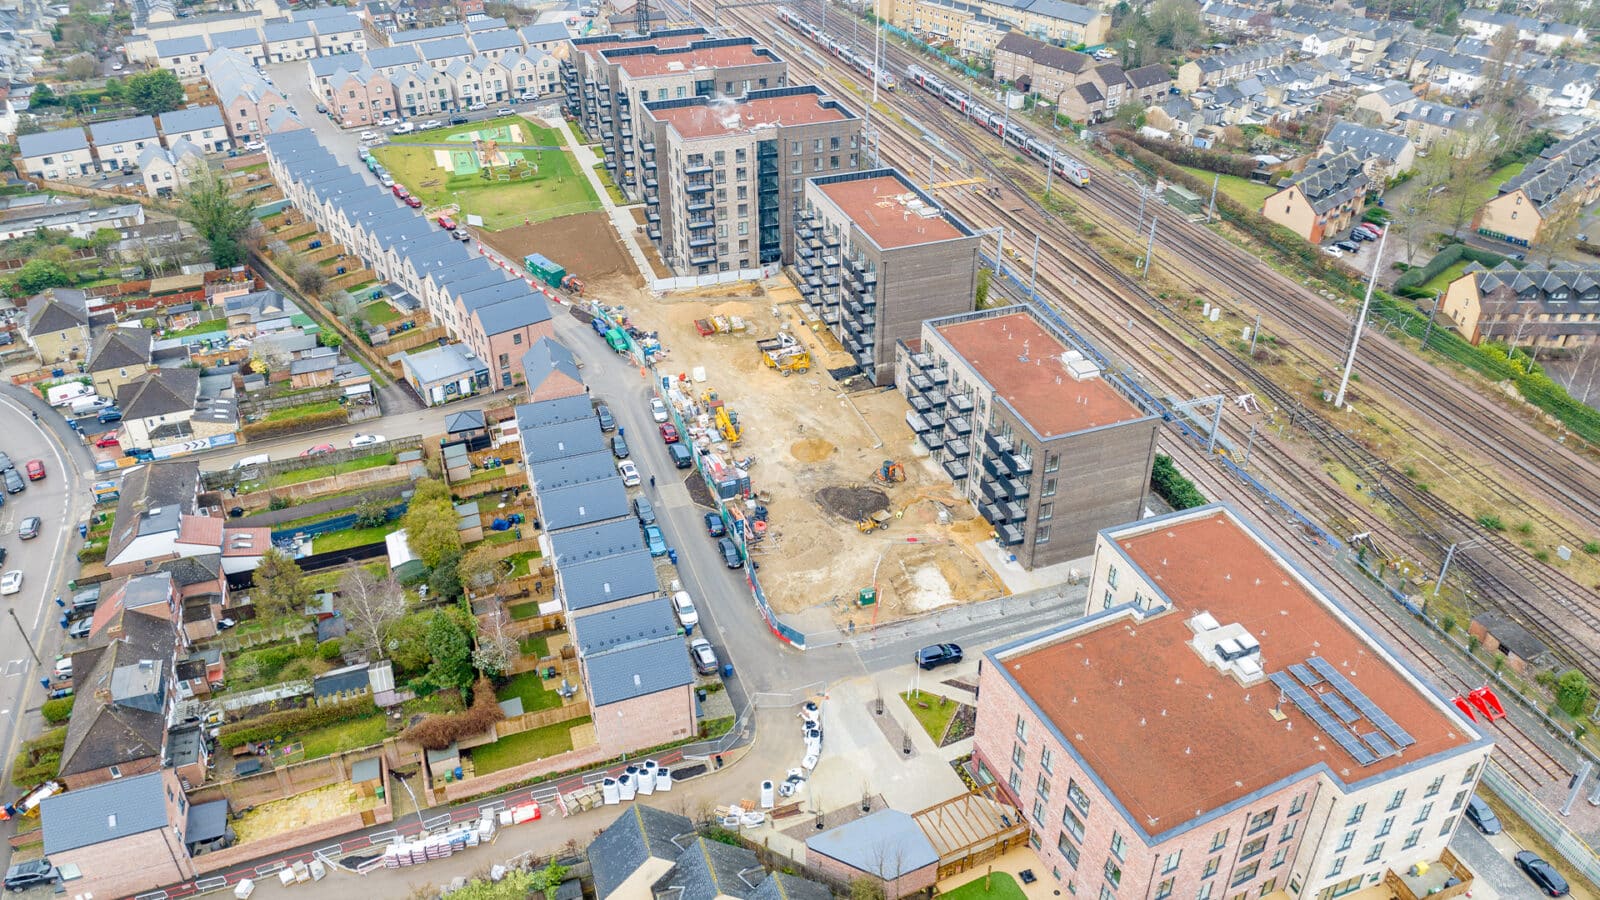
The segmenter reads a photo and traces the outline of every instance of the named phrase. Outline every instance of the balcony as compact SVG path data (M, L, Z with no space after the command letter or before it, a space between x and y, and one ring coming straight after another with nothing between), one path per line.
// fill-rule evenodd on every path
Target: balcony
M698 194L708 192L712 190L714 186L709 180L689 180L684 184L684 189L687 193L694 194Z
M659 206L659 196L653 192L647 192L644 197L645 204L652 207Z
M1009 454L1014 452L1014 446L1009 436L1004 435L997 433L990 433L985 435L985 444L992 453L1004 453Z
M711 236L693 237L687 242L690 248L696 249L714 246L716 242L715 238Z
M1006 462L1005 457L999 454L990 453L984 456L983 467L988 476L995 478L1010 478L1014 474Z
M698 254L691 256L689 261L691 265L699 266L716 264L717 256L714 254Z
M1030 490L1029 481L1025 478L1014 478L1008 480L1007 485L1008 491L1011 497L1018 500L1024 500L1029 494Z
M959 481L968 477L968 470L966 465L961 459L946 459L942 465L945 472L952 480ZM950 453L950 447L947 445L946 452Z
M658 224L661 218L658 209L652 208L648 208L646 214L647 222L653 224Z
M946 449L947 456L960 459L964 459L970 456L970 446L963 438L947 438Z
M928 373L930 377L936 385L941 386L947 385L950 379L948 373L943 369L939 368L935 368Z
M930 403L937 409L942 409L946 406L947 400L946 396L942 390L935 389L928 392L926 396Z
M691 176L695 175L708 174L713 171L713 167L705 164L687 165L684 170L685 174Z
M647 234L652 241L660 241L662 233L659 228L652 226L647 228Z
M691 213L704 212L708 212L714 209L714 204L707 200L702 199L688 203L685 208Z
M643 185L645 189L653 191L657 189L658 185L657 179L648 175L646 175L643 180Z
M955 393L950 396L950 408L954 411L958 412L964 415L970 413L973 408L972 400L964 393Z
M1018 525L1007 523L997 528L997 542L1003 546L1014 546L1022 544L1025 538L1022 528Z
M916 412L920 415L928 413L932 411L932 405L922 396L918 394L912 394L907 397L908 405Z
M697 218L688 220L686 224L689 229L694 230L711 228L715 223L714 218Z
M905 418L908 425L913 431L919 434L932 430L930 426L922 415L914 411L907 411Z
M932 383L927 377L921 374L914 374L909 377L908 382L911 388L920 394L924 395L932 389Z
M1013 456L1007 459L1013 471L1020 476L1025 476L1033 473L1033 464L1031 456L1023 457L1017 457Z
M609 94L611 90L609 83L600 82L596 84L597 90L602 94Z
M942 448L944 444L944 440L940 434L936 432L927 432L917 434L919 442L929 450L937 450Z
M960 437L965 437L971 434L971 427L969 421L964 415L956 414L947 414L946 424L951 433ZM958 399L962 395L956 395Z
M656 146L653 141L647 140L641 143L640 148L645 154L652 154L656 151Z
M607 159L604 163L604 166L606 169L614 172L617 166L615 161L611 159Z

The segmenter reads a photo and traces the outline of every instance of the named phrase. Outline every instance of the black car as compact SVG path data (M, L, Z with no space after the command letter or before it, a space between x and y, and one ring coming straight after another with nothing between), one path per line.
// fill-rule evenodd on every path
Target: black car
M1491 807L1484 801L1477 797L1473 797L1468 804L1465 811L1466 818L1474 824L1483 834L1492 835L1501 833L1503 829L1501 824Z
M3 472L6 493L18 493L26 489L26 483L19 473L14 469L8 469Z
M963 650L959 645L951 643L941 643L922 648L916 652L914 660L921 669L930 670L939 666L961 662L963 658Z
M715 538L720 538L724 536L726 532L724 522L720 514L713 512L704 513L704 520L710 537Z
M14 470L14 465L7 454L0 452L0 471L10 470Z
M1350 231L1348 239L1355 242L1364 242L1374 240L1371 233L1359 227L1355 227Z
M456 125L467 124L469 121L468 117L463 115L458 115L456 116L452 116L449 120L449 125Z
M598 419L602 432L609 432L614 430L618 425L606 404L600 403L595 406L595 413Z
M667 449L675 467L679 469L691 468L694 464L693 452L681 441L666 445Z
M1547 895L1553 897L1565 896L1569 891L1568 883L1550 864L1531 851L1521 851L1515 855L1514 860L1517 865Z
M743 563L736 544L730 538L725 537L718 539L718 547L726 566L731 569L741 568Z
M1359 244L1353 241L1347 240L1335 242L1334 246L1347 253L1355 254L1359 252L1361 248Z
M622 434L617 434L613 436L611 443L614 456L618 459L627 459L630 455L630 449Z
M4 882L5 889L9 891L20 891L42 885L53 883L57 880L57 872L47 858L12 865L7 871Z
M656 524L657 518L652 505L645 496L639 496L634 499L633 504L636 515L643 527Z

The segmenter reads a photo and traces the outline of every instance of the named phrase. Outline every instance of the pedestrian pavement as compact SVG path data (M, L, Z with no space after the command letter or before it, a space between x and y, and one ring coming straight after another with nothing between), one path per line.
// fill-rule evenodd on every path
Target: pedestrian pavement
M602 160L591 148L579 143L571 123L563 118L544 120L562 134L564 146L574 157L579 170L586 176L611 220L616 233L631 257L640 274L647 280L654 278L654 271L638 243L640 229L629 208L617 205L611 197L595 168Z

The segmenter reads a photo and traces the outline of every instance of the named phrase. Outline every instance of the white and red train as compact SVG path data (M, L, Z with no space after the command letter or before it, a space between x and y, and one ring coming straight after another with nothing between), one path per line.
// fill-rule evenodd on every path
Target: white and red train
M844 61L863 74L875 79L880 88L891 91L896 89L896 79L887 66L879 67L869 58L864 58L847 45L828 36L817 27L803 18L787 7L779 7L778 14L782 21L799 31L831 55Z
M908 79L940 99L946 105L957 110L965 117L994 134L1005 144L1053 168L1056 175L1081 188L1089 186L1091 170L1087 165L1041 141L1002 113L994 111L916 64L907 68Z

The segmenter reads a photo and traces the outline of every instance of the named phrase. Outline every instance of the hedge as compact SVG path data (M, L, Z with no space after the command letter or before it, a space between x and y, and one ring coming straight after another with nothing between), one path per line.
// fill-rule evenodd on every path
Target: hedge
M1167 140L1152 138L1140 134L1116 130L1116 134L1179 165L1245 178L1249 178L1261 166L1254 158L1246 155L1201 149Z
M292 419L273 422L259 422L247 424L241 427L240 433L248 441L280 436L318 428L345 424L349 421L346 409L341 409L303 415Z
M380 712L369 694L358 699L337 703L331 703L281 711L222 726L217 742L225 749L231 749L251 742L273 740L282 741L292 737L295 733L369 717Z
M70 696L63 698L49 700L42 704L41 712L46 721L53 725L58 725L68 721L74 705L75 697Z
M492 682L481 674L473 686L473 704L468 710L459 713L430 715L405 731L402 737L429 750L443 749L459 739L480 734L506 716L497 701Z
M1205 505L1210 501L1195 487L1194 483L1178 472L1171 458L1163 454L1157 454L1152 470L1151 485L1155 492L1178 511Z
M1416 292L1421 286L1463 258L1477 262L1491 269L1507 259L1502 255L1470 247L1460 243L1452 243L1437 253L1423 266L1410 268L1395 280L1395 292L1405 296L1417 296Z

